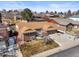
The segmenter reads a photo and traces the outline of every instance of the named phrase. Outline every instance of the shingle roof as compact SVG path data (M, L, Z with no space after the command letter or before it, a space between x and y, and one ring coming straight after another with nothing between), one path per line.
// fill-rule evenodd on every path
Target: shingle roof
M53 20L54 20L60 24L65 25L70 24L68 23L79 24L79 21L75 21L68 18L64 19L65 18L53 18Z
M58 23L50 23L46 21L47 22L26 22L28 23L24 22L21 22L17 24L19 27L20 31L24 31L29 29L33 29L32 30L41 28L45 30L49 30L48 29L49 26L53 26L55 28L52 28L52 30L57 29L58 29L58 28L62 30L64 28L60 27L57 27L57 25L54 25ZM23 28L24 28L24 29L23 30ZM51 28L50 27L50 29L51 29Z

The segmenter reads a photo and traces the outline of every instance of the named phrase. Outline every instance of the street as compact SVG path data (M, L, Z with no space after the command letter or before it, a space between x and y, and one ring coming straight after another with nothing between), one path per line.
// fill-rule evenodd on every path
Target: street
M5 50L2 49L6 49L5 41L0 41L0 57L3 57L4 54L6 57L16 56L16 50L11 50L12 51L6 52L5 53L3 51L5 51ZM9 48L12 49L12 48ZM17 49L17 48L15 47ZM6 51L7 51L7 50Z
M48 56L49 57L79 57L79 46L77 46L72 48L71 48L58 53Z

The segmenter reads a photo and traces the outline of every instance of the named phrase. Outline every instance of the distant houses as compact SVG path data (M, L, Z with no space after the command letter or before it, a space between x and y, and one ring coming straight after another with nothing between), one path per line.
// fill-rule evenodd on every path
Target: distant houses
M16 10L12 11L14 10L5 11L7 10L4 10L0 11L1 15L2 13L2 18L5 19L13 19L14 17L15 15L17 19L18 19L22 18L20 14L20 11Z
M47 21L49 19L47 14L37 14L33 13L33 20L36 21Z
M75 21L79 21L79 15L76 15L69 18L70 19Z

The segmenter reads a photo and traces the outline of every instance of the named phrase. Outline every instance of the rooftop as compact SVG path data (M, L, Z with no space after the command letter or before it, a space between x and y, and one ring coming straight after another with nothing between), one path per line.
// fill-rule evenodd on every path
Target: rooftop
M20 22L16 24L18 25L21 32L26 32L24 31L28 32L33 30L42 28L42 29L47 31L48 30L62 30L66 29L61 26L58 26L57 23L51 22L50 22L44 21L46 22ZM51 28L48 27L52 26L51 27ZM27 29L31 29L32 30L30 30ZM29 30L28 31L27 31L25 30Z
M66 25L70 23L75 24L79 24L79 21L75 21L68 18L51 18L60 24L65 25Z

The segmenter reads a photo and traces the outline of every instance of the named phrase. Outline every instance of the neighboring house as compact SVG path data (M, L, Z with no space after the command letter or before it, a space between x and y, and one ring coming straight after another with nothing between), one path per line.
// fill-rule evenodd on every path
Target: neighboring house
M66 25L68 25L70 23L74 24L74 28L79 28L79 21L75 21L68 18L50 18L52 21L52 19L59 23L60 26L66 27Z
M33 20L36 21L47 21L48 19L48 15L46 14L33 14Z
M49 15L50 18L64 18L66 16L62 14L52 14L54 15Z
M79 15L76 15L69 18L70 19L75 21L79 21Z
M66 26L66 31L72 31L73 27L74 29L74 24L70 23L67 25Z
M0 11L2 15L2 18L5 19L13 19L14 17L15 15L17 19L22 19L22 17L20 13L20 11L15 10L17 11L10 10L8 11Z

